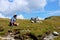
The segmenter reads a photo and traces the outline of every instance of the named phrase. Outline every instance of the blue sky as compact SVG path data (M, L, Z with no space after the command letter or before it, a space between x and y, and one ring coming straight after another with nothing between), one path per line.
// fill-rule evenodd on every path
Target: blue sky
M27 18L28 19L32 17L37 17L37 16L41 19L51 16L60 16L60 0L0 0L0 18L10 18L15 14L19 15L17 17L17 18L22 19Z

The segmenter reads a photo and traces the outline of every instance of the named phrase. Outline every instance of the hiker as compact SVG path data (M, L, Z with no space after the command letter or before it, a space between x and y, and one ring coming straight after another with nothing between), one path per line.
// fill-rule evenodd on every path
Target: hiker
M10 26L18 26L18 23L16 23L17 15L15 15L11 18L10 22Z
M34 23L34 19L32 18L30 19L31 23Z

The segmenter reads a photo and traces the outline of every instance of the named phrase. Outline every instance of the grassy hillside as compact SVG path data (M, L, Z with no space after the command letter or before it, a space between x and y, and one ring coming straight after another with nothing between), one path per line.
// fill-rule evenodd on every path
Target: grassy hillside
M33 34L37 36L40 35L42 35L46 32L50 32L48 31L52 32L55 31L60 32L60 16L54 16L50 17L46 18L48 19L42 20L42 23L31 23L30 20L17 20L17 21L19 24L19 26L15 26L11 27L7 25L9 25L9 19L6 19L0 18L0 27L4 29L4 31L0 32L0 34L1 36L7 34L8 30L12 30L13 31L15 29L22 29L20 30L21 32L21 34L25 34L26 32L27 31L21 31L23 30L28 30L28 28L31 32ZM57 40L57 39L60 40L60 37L55 39Z

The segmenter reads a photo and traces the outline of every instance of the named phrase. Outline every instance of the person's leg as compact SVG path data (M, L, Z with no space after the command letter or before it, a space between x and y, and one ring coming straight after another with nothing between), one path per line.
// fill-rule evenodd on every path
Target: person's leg
M13 26L13 23L10 22L9 26Z

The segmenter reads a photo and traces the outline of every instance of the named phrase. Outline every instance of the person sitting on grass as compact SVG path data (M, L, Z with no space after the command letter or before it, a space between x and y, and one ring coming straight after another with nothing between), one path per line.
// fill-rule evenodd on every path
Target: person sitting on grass
M17 15L14 15L10 20L10 26L18 26L18 23L16 23Z

